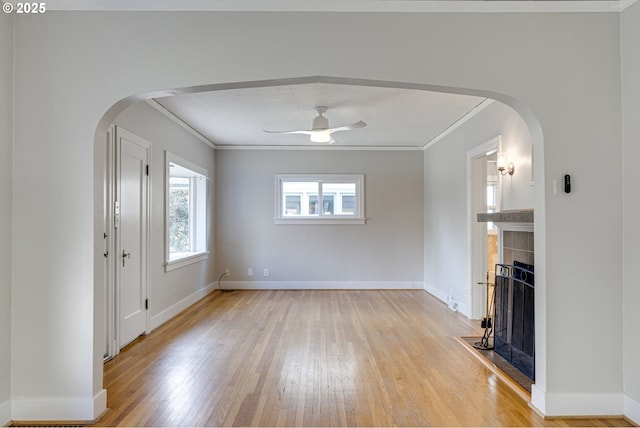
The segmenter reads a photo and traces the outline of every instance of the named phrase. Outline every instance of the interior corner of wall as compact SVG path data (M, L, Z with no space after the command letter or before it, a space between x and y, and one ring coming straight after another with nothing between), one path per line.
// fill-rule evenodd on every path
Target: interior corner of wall
M0 426L8 426L8 425L11 421L11 402L12 401L8 400L7 401L0 403Z
M458 312L466 317L466 318L471 319L471 313L469 304L461 302L458 302Z
M448 303L447 295L439 289L426 282L424 284L424 288L426 292L432 295L443 302Z
M530 406L544 417L546 415L546 411L545 392L541 389L534 383L531 387L531 397Z
M625 394L624 401L624 416L630 420L630 421L636 425L640 425L640 401L635 400Z

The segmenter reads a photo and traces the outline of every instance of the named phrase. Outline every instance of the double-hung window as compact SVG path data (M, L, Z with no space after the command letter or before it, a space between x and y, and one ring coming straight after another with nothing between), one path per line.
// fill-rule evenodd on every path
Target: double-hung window
M279 224L335 224L342 223L365 224L364 207L364 175L360 174L276 174L276 181L275 222Z
M203 260L207 257L207 170L166 151L166 270L168 271Z

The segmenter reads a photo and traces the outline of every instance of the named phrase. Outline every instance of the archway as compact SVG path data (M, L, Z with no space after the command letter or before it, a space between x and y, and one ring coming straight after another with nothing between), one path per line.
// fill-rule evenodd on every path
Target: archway
M139 94L128 97L114 104L103 116L96 129L95 136L96 157L95 161L95 210L107 216L104 187L99 172L103 169L101 157L104 152L105 136L108 129L118 115L131 105L150 99L163 96L229 89L292 85L310 83L320 83L408 89L419 91L431 91L480 96L494 99L513 108L525 121L532 136L536 160L534 173L538 182L535 192L535 211L544 213L544 178L542 172L544 168L542 150L543 146L542 133L538 121L528 109L510 97L486 91L399 82L320 76L305 77L203 85ZM544 309L544 218L539 216L536 220L535 245L537 280L536 307L536 348L538 357L536 378L540 384L544 385L545 378L544 373L544 337ZM95 309L97 314L104 313L104 287L103 282L108 274L104 259L101 243L97 242L95 256ZM100 322L105 317L96 317L97 322L94 326L94 333L99 336L104 334L104 325ZM96 236L103 235L106 222L95 221ZM94 357L99 360L101 354Z

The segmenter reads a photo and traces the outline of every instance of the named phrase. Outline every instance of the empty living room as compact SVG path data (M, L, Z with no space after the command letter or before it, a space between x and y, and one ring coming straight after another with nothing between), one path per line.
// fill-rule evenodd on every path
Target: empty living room
M640 4L634 0L504 0L179 1L52 0L30 3L2 0L0 32L0 426L63 425L86 426L637 426L640 420L640 274L637 270L640 208L636 162L640 152Z

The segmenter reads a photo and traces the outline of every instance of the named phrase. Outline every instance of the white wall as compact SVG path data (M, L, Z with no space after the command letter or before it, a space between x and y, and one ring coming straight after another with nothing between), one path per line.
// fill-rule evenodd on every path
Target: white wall
M504 14L352 13L338 15L319 13L80 13L48 12L40 16L16 17L14 186L13 349L13 419L89 419L102 409L99 349L93 339L103 328L94 308L103 306L99 294L92 288L94 236L93 141L128 103L113 104L134 94L213 83L238 82L304 76L338 76L466 89L477 95L488 94L517 108L532 128L536 150L536 220L537 320L538 376L533 404L547 414L621 414L622 388L622 245L619 18L617 13ZM547 184L566 173L574 174L574 192L570 195L552 195ZM318 44L317 34L322 34L323 49L331 53L331 61L308 47ZM598 313L598 323L584 327ZM61 183L67 185L67 192L59 192ZM596 336L600 346L591 346Z
M625 413L637 423L640 423L640 313L639 309L640 295L640 273L637 267L640 256L640 199L638 189L640 185L640 171L637 165L640 156L640 3L636 3L624 11L621 21L622 59L623 83L622 87L623 109L623 160L624 182L624 211L623 215L624 233L624 282L623 303L624 341L624 391L626 396Z
M427 149L424 154L425 232L424 236L425 254L425 286L428 291L443 300L453 288L453 298L460 303L461 308L470 308L469 291L471 276L470 272L469 223L467 208L467 152L501 135L502 150L508 153L515 166L515 175L501 177L503 190L503 209L525 209L534 207L534 187L530 185L531 169L530 148L532 144L531 136L523 119L511 108L499 102L494 102L461 127Z
M216 264L220 269L231 268L231 276L223 280L231 287L292 287L299 288L314 287L341 288L345 286L396 288L411 287L422 288L422 215L423 211L422 180L422 166L419 152L399 151L256 151L218 150L216 161L216 190L217 194L216 229ZM274 225L275 199L275 177L276 173L365 173L365 205L366 225ZM263 268L270 268L270 277L263 277ZM249 267L254 268L254 277L246 276Z
M186 266L169 272L165 272L165 155L166 150L207 170L210 178L215 176L215 153L213 149L190 134L181 127L168 119L154 108L143 102L131 106L117 117L115 124L151 142L151 234L150 257L150 289L149 300L153 328L175 315L197 296L201 296L211 289L217 277L215 270L213 252L213 231L214 189L213 180L207 185L209 210L208 226L208 247L210 254L207 260Z
M11 322L12 250L12 168L13 118L13 93L12 89L13 75L13 21L11 15L1 13L0 20L0 166L0 427L10 420L10 400Z
M513 162L515 170L513 175L499 176L502 183L501 210L526 209L534 208L535 200L534 183L532 171L532 164L533 142L532 137L522 117L506 106L497 103L494 109L489 108L486 114L497 116L487 118L487 122L492 122L494 127L499 127L501 131L501 150L508 155L507 162ZM484 127L485 133L492 127L486 123Z

